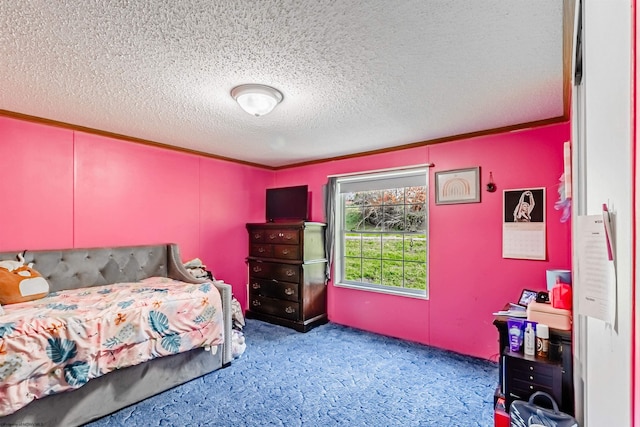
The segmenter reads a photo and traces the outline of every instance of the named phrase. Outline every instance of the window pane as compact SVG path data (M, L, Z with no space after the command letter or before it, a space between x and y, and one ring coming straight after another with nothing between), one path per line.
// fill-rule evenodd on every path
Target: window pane
M419 261L425 264L426 260L427 247L426 236L425 234L409 234L405 235L404 256L406 261Z
M403 263L400 261L386 261L386 260L382 262L382 284L388 286L399 287L403 287Z
M367 205L363 207L363 216L364 230L377 230L382 229L383 219L382 209L380 205Z
M360 234L356 233L345 233L345 242L344 240L345 248L345 256L350 257L362 257L361 244L361 239Z
M357 204L366 205L364 206L371 205L377 205L381 204L382 194L382 190L374 190L372 191L365 191L354 193L356 194L355 201Z
M365 259L362 263L363 267L362 277L362 281L366 283L374 283L378 284L381 283L381 260L369 260Z
M385 205L390 204L404 204L404 188L394 188L390 189L383 190L383 201Z
M381 235L377 234L362 234L362 249L363 257L370 258L381 259Z
M426 268L424 262L405 262L405 269L404 274L405 284L405 288L426 290Z
M403 234L386 234L382 236L382 259L399 260L403 260Z
M418 204L407 205L407 212L406 219L407 231L421 231L426 230L426 213L425 204L424 203Z
M362 216L362 212L361 208L356 206L346 207L345 209L344 222L344 226L345 230L361 230L363 225Z
M382 195L382 190L375 190L373 191L363 191L347 194L346 199L351 201L349 207L357 207L361 209L359 213L358 222L358 230L376 230L381 227L382 217L381 207Z
M384 231L400 231L404 230L405 226L404 213L404 205L393 205L387 206L385 205L383 209L384 227Z
M420 203L422 204L426 203L427 199L427 188L423 186L419 186L417 187L409 187L405 188L405 203L410 204Z
M345 270L344 275L344 279L348 281L354 281L359 282L362 280L361 269L361 258L345 258L345 264L344 266Z

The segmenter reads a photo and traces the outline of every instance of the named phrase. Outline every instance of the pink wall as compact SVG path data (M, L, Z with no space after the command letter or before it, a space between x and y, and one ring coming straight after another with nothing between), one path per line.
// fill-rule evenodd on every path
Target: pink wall
M499 190L492 194L482 190L482 203L435 206L432 189L429 210L430 243L429 301L329 286L329 317L331 321L374 332L441 347L458 352L495 360L498 354L497 337L491 313L517 297L523 287L540 290L546 289L545 269L570 268L570 225L560 223L560 213L552 208L558 197L558 180L562 172L562 145L569 137L570 128L567 123L540 128L470 139L353 159L349 159L278 171L275 182L280 186L308 183L312 192L313 202L312 220L322 221L322 186L326 183L327 175L362 171L431 162L435 164L429 177L433 183L433 172L475 166L481 166L481 182L484 189L491 171ZM502 228L502 190L527 187L547 187L547 261L503 259L501 250Z
M2 197L0 208L0 249L16 249L25 248L40 249L54 247L71 247L73 243L73 162L73 133L62 129L28 123L0 117L0 193Z
M183 260L199 257L218 278L232 284L236 296L243 306L246 300L246 266L244 261L248 248L245 222L263 219L265 183L272 182L275 172L80 132L0 117L0 189L6 198L0 213L0 250L11 250L132 245L172 242L179 243Z
M199 256L218 278L232 284L235 295L244 307L246 303L246 272L247 238L245 223L264 221L264 189L268 187L308 184L312 193L312 220L324 221L322 190L328 175L433 162L432 172L480 165L484 185L491 170L499 190L495 193L482 192L482 203L435 206L430 192L430 299L426 300L398 297L329 286L329 318L333 322L486 358L495 358L498 351L491 313L518 296L521 287L545 289L545 269L570 267L570 226L559 222L560 214L553 209L562 165L562 143L569 138L569 124L564 124L351 159L273 171L8 118L0 116L0 189L6 198L0 213L0 250L38 249L178 242L184 261ZM507 260L501 258L502 189L547 187L547 223L548 261Z

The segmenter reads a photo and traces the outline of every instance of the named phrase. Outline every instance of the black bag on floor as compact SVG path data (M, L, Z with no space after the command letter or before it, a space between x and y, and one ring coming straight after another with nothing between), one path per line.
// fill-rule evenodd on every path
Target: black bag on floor
M546 393L538 391L531 395L528 401L517 400L513 401L509 409L510 423L510 427L577 427L579 426L575 418L558 410L558 406L553 397ZM535 399L547 398L552 406L552 410L535 404Z

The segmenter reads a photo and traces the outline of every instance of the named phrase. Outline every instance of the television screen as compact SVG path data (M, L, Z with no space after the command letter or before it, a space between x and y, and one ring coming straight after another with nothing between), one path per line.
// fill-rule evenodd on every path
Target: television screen
M308 220L308 185L266 189L266 219L270 222L281 220Z

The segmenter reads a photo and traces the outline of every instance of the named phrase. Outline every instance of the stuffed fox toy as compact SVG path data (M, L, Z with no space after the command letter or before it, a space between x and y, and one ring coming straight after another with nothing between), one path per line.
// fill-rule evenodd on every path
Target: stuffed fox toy
M40 274L29 265L25 265L23 255L18 254L19 261L0 261L0 304L10 304L24 302L42 298L49 293L49 284Z

